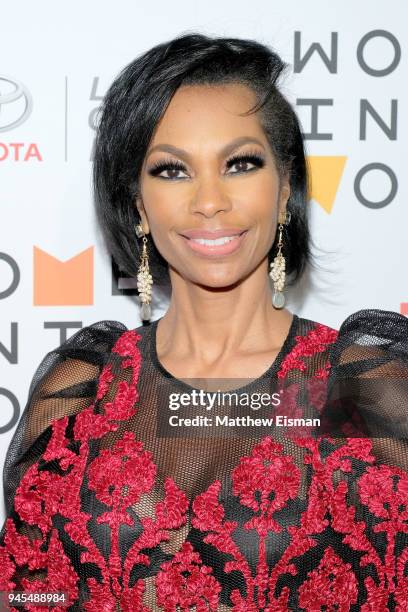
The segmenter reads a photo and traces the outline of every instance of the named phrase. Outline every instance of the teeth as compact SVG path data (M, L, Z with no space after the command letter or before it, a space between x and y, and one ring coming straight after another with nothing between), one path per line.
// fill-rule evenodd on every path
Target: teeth
M200 244L212 246L213 245L223 245L237 237L238 236L231 236L227 237L223 237L213 240L197 238L198 239L192 239L193 241L198 243Z

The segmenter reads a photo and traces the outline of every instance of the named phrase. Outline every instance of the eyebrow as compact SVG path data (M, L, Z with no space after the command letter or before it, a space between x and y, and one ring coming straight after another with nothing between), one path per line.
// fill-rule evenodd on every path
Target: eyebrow
M250 143L256 143L264 148L264 144L258 139L254 137L243 136L235 139L226 145L219 151L219 155L223 156L227 155L236 148L245 144ZM147 153L146 160L154 151L159 151L171 153L177 156L186 158L187 160L191 160L191 156L188 152L183 149L169 144L164 143L162 144L158 144L151 148Z

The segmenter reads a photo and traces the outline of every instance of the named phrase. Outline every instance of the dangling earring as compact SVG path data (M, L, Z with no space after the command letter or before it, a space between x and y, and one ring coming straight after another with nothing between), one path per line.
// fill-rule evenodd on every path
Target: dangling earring
M147 250L147 239L141 224L137 224L135 228L137 237L139 238L143 235L143 245L139 268L138 267L137 282L137 287L141 304L140 312L142 321L145 320L150 320L151 316L151 307L150 302L151 302L153 278L149 270L149 264Z
M288 225L291 218L291 213L286 211L284 218L280 217L278 231L279 231L278 252L270 266L271 270L269 274L274 284L274 292L272 300L273 306L277 309L283 308L285 304L285 296L283 292L286 278L285 267L286 263L285 258L282 253L282 248L283 242L282 238L283 228L283 224Z

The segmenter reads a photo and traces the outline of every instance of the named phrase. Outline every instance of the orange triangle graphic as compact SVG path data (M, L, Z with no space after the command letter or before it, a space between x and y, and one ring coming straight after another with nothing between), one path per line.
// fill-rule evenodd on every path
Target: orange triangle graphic
M400 314L402 314L408 316L408 302L402 302L400 305Z
M309 199L314 199L327 213L331 213L336 195L344 169L347 158L346 156L307 156L307 162L309 171L310 183L310 190Z
M93 250L93 246L76 255L68 260L63 262L34 245L33 265L33 305L38 306L73 305L93 305Z

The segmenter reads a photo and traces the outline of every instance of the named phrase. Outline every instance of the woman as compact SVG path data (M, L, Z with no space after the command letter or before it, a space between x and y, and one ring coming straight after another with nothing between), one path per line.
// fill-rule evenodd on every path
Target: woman
M310 261L305 153L297 117L277 86L285 64L270 49L253 41L188 34L155 47L128 65L112 84L104 101L95 148L94 181L98 214L114 259L121 270L138 278L142 320L150 320L153 289L171 282L171 300L164 317L128 331L120 322L102 321L84 328L46 356L33 377L26 409L8 451L4 472L7 518L1 535L2 589L65 593L68 610L236 610L408 610L408 456L405 424L408 322L401 314L372 309L352 313L337 331L284 309L285 285L298 279ZM251 396L252 405L194 404L194 391L222 388ZM268 407L254 404L264 394L274 399ZM269 416L258 425L251 417Z

